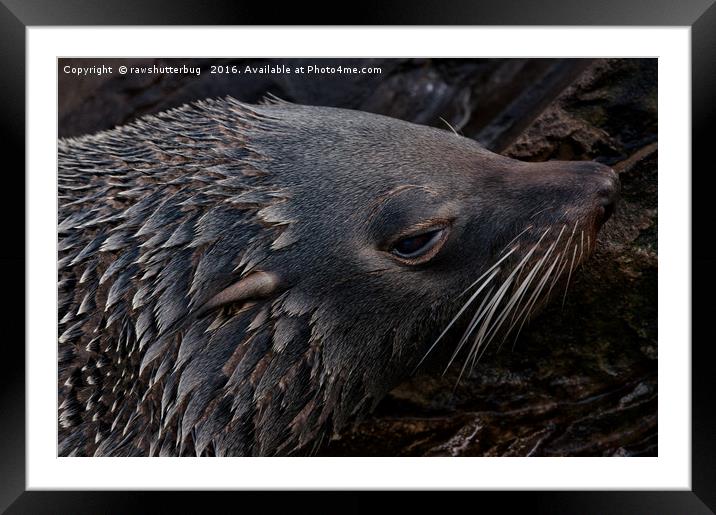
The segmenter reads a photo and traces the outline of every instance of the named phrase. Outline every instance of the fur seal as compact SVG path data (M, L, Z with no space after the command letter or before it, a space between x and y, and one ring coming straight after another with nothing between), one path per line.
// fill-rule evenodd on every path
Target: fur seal
M452 357L469 367L494 339L516 330L594 249L597 231L612 211L619 187L616 173L595 162L524 163L489 152L475 142L450 132L357 111L296 105L274 99L252 106L228 98L198 102L98 134L59 141L58 311L59 321L59 456L287 455L312 452L323 439L366 415L391 388L412 372L436 346L457 340Z

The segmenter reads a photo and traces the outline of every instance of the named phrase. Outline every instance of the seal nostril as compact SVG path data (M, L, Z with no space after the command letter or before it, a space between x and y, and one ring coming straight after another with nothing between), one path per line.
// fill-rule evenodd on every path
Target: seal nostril
M603 212L600 222L603 224L611 217L615 209L619 196L620 185L618 175L613 170L609 169L608 178L605 185L602 188L599 195Z
M603 211L601 223L605 223L612 215L614 211L616 202L612 201L611 201L604 204L603 205Z

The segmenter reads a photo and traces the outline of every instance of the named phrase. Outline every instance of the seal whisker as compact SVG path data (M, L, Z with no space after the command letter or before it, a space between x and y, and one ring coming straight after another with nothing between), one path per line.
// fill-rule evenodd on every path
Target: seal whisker
M482 317L487 312L482 308L484 308L489 299L491 299L491 295L494 290L494 284L484 297L481 303L470 322L468 327L461 338L443 372L445 374L456 358L462 348L467 341Z
M505 245L504 249L501 251L500 255L513 243L521 236L526 232L534 227L530 224Z
M563 252L559 253L558 258L557 258L560 263L554 274L549 288L545 296L546 299L549 299L554 288L554 287L559 280L568 263L567 252L567 248Z
M510 321L510 325L503 338L500 347L505 340L515 323L520 305L533 279L551 253L551 250L556 244L559 239L559 236L548 252L532 268L528 275L515 292L505 308L504 314L500 316L499 323L492 330L489 342L494 336L506 317L512 312L512 317ZM561 254L558 254L556 260L559 260Z
M497 288L497 290L493 296L492 293L495 289L493 286L484 298L463 335L459 343L448 364L448 368L461 349L468 340L479 324L491 311L491 309L501 297L501 292L504 293L504 288L506 283L509 285L511 278L515 271ZM465 362L467 362L472 354L473 350L471 347ZM485 324L489 323L489 320L485 320L480 328L481 331ZM464 370L465 364L464 364L458 379L458 383ZM517 267L518 269L524 264L523 260Z
M540 293L541 293L549 279L549 278L557 263L557 260L555 260L546 272L545 272L537 286L536 289L531 298L527 315L527 320L531 316L533 308L539 298Z
M514 247L504 256L493 265L476 280L467 287L459 294L457 298L459 298L469 291L470 289L478 283L489 273L497 267L510 255L517 250L517 247Z
M570 282L571 276L573 271L577 250L577 244L575 243L573 250L572 257L569 270L565 287L565 290L562 302L562 308L564 308L565 303L568 289Z
M513 310L511 321L512 322L515 318L520 301L521 302L522 298L533 278L540 264L539 260L532 268L528 274L524 281L521 282L515 295L519 294L518 305L515 310ZM522 273L519 274L518 281L521 277Z
M566 267L569 260L568 255L568 251L573 238L576 232L577 223L576 221L572 231L566 243L565 244L563 253L562 251L562 256L563 261L554 277L548 293L548 296L559 279L562 275L563 272Z
M563 251L560 254L561 258L558 267L553 276L552 281L545 297L548 300L554 287L562 275L567 265L568 261L568 254L567 252L573 236L576 230L576 222L575 226L569 238L565 244Z
M517 281L518 283L524 268L524 266L538 247L541 242L551 229L548 228L530 250L518 264L509 276L508 279L512 279L518 273Z
M557 238L551 245L543 257L538 261L530 272L524 283L519 288L514 297L519 293L519 297L518 301L511 300L505 308L505 312L497 321L494 328L492 328L487 341L486 347L494 338L510 311L514 308L513 316L510 322L510 326L506 331L502 341L500 347L510 333L533 298L534 294L529 299L517 316L516 314L520 308L520 304L529 285L537 273L556 247L564 230L564 225ZM553 263L547 271L538 285L538 288L549 276L562 255L559 252Z
M514 271L505 281L495 294L492 299L485 308L487 314L481 325L472 347L470 350L461 370L458 380L459 381L463 374L468 362L473 361L473 365L470 367L474 366L474 357L479 349L484 334L492 319L496 310L506 291L513 281Z
M519 308L518 302L522 297L535 275L552 252L556 246L564 230L564 226L555 240L549 248L545 255L537 261L530 271L525 279L509 299L502 312L495 323L494 327L490 328L488 344L493 338L497 331L511 311L515 307L515 314ZM527 254L518 267L510 274L510 280L519 271L518 283L524 269L524 265L529 259L540 244L549 231L548 228ZM478 348L482 345L482 341L476 341L476 347ZM485 331L477 336L481 335L483 340L485 339Z
M475 329L480 319L485 315L496 300L501 291L513 282L513 278L516 273L521 273L521 270L527 262L527 259L523 259L515 268L505 281L500 286L494 297L490 301L489 305L483 308L487 299L492 292L492 289L476 312L472 320L464 334L461 343L464 343L469 337ZM536 248L536 244L532 250L533 252Z
M549 232L551 228L548 228L533 247L525 256L507 278L495 294L493 298L485 309L487 314L479 330L474 343L467 357L460 374L461 377L467 363L472 358L471 371L475 364L475 359L480 348L483 344L487 331L491 328L490 324L499 305L509 287L514 281L515 276L529 260L544 238ZM550 252L554 246L558 240L550 247Z
M462 307L426 352L425 354L414 368L413 372L420 366L437 344L444 336L470 305L478 296L480 293L499 272L499 268L492 272L492 273L480 286L464 304Z
M521 321L521 322L513 343L513 349L518 337L525 322L528 318L533 305L534 305L538 295L544 286L544 284L549 277L556 264L559 260L561 253L559 253L556 259L544 275L531 295L522 307L518 315L514 316L509 327L505 333L505 337L503 340L510 334L516 324ZM565 227L564 226L558 237L535 267L536 268L535 273L541 267L545 260L549 257L556 246Z
M529 320L533 309L539 297L539 295L543 289L556 264L556 260L545 273L540 280L527 303L523 309L524 315L520 314L520 316L522 320L518 329L513 345L513 350L522 328L527 320Z
M443 118L441 117L438 118L447 125L455 135L459 136L458 132L456 131L452 125Z
M501 346L507 338L516 324L517 324L529 301L530 297L523 306L522 302L526 297L527 288L534 278L544 262L546 256L539 261L530 273L529 282L524 288L520 287L522 289L519 300L514 307L512 317L510 321L510 325L506 331L500 345ZM562 255L558 254L557 259Z
M543 208L532 213L530 217L531 220L539 214L553 207L554 205L554 203L550 203L550 204Z

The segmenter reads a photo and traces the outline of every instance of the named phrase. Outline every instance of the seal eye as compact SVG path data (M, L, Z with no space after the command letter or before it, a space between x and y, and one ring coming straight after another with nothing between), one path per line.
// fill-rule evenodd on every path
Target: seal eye
M426 261L435 255L444 241L446 232L446 228L439 228L404 237L396 241L392 246L391 253L402 259L413 263Z

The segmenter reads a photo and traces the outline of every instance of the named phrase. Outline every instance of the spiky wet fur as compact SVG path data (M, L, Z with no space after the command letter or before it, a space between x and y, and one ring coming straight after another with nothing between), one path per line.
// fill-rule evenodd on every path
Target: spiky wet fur
M341 338L341 322L321 298L284 294L268 302L249 303L238 310L225 309L198 320L193 314L208 298L295 242L290 230L291 214L281 210L289 192L277 187L270 172L271 157L247 145L247 136L270 132L273 139L290 129L273 120L268 109L254 109L229 99L180 108L96 135L59 142L59 391L59 455L273 455L311 449L321 435L344 426L348 419L371 409L387 387L383 382L372 380L370 370L392 362L390 345L369 356L365 374L347 365L361 353L324 342Z
M67 456L281 455L312 452L327 437L371 411L384 394L411 371L466 300L444 282L451 272L449 265L417 272L404 284L406 271L371 255L359 262L344 225L362 226L355 213L412 178L445 162L445 148L467 175L474 169L491 169L482 210L492 217L487 229L474 228L476 243L470 249L469 283L496 262L509 239L541 220L514 220L495 193L505 189L500 167L514 165L459 136L372 115L278 103L253 107L228 99L200 103L144 118L125 127L59 143L58 311L59 323L59 455ZM221 308L199 317L201 306L218 292L255 270L278 272L288 286L273 297ZM492 283L499 287L540 235L536 231L527 231ZM489 343L490 329L474 326L462 343L477 335L466 363ZM485 298L469 304L467 322L481 303L494 311L490 320L499 320L501 301ZM460 188L466 176L439 174L447 190ZM574 270L564 262L574 240L561 251L554 270ZM361 183L358 164L370 168L375 176ZM523 198L539 197L547 186L538 185ZM572 231L573 220L566 218L554 227ZM544 254L550 245L535 245L534 258ZM502 295L507 302L515 286L509 284ZM553 213L540 216L547 226L555 219ZM535 261L531 261L520 269L527 275ZM420 156L410 146L420 140Z

